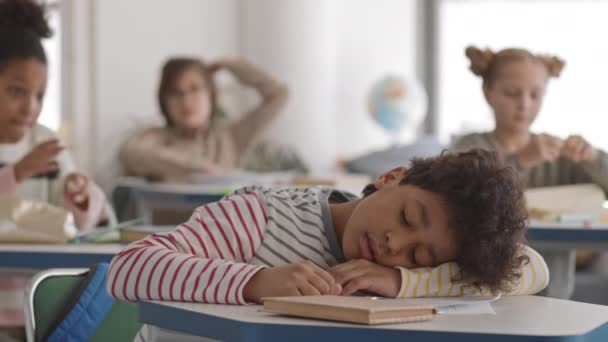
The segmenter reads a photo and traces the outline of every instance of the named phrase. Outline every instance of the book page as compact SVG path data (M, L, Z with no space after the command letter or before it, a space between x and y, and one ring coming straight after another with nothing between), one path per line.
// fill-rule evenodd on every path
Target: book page
M401 301L409 305L422 306L432 306L436 308L439 314L496 314L491 305L491 302L500 298L500 294L496 296L475 296L453 297L414 298L397 299L378 297L372 297L381 300Z

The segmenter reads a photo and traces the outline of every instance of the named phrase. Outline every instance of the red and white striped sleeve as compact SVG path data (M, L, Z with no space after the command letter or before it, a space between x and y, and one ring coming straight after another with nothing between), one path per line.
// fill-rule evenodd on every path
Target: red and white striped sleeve
M214 303L245 304L242 294L243 287L251 277L264 266L249 264L262 242L264 228L267 222L266 210L257 193L253 192L225 197L220 201L204 205L196 209L189 221L180 225L171 232L153 234L129 245L113 258L108 272L106 285L109 293L117 299L130 300L163 300Z

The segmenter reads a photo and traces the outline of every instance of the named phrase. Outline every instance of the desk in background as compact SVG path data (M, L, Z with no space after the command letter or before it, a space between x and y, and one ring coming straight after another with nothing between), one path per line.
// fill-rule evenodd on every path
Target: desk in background
M151 183L139 178L127 177L120 178L112 192L112 201L120 221L136 218L142 218L146 224L167 225L176 225L188 219L196 208L204 204L220 200L225 195L236 189L246 185L281 186L329 186L358 194L372 181L367 175L347 174L335 174L327 177L299 176L293 173L283 172L259 173L237 172L233 174L221 175L199 175L192 184Z
M203 204L219 200L232 189L226 187L195 185L197 184L177 184L149 183L140 179L128 178L122 178L112 192L112 201L120 221L137 218L141 218L145 224L168 225L175 225L187 220L195 209Z
M608 251L608 225L604 224L593 224L585 228L579 224L551 222L546 222L532 221L528 229L528 236L529 244L534 248L540 251L550 251L551 256L545 258L550 274L550 282L546 291L548 296L557 298L568 299L572 294L574 290L575 276L575 257L576 249L581 249L602 252Z
M124 245L116 244L82 244L68 245L32 244L0 244L0 269L4 271L9 270L22 270L26 269L34 272L37 270L49 268L77 268L88 267L95 263L102 262L110 262L113 256L124 248Z
M142 322L156 327L224 341L333 341L365 341L448 341L452 342L465 341L469 342L482 341L574 341L601 342L608 341L608 307L603 306L536 296L511 296L502 298L492 304L497 315L439 315L435 320L426 322L376 326L366 326L316 320L283 317L260 311L261 306L253 305L244 306L165 302L138 302L139 317Z

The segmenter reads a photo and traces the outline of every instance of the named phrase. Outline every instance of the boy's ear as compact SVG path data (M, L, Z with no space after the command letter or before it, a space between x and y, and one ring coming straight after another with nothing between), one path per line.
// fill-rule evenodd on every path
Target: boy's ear
M377 190L386 185L400 182L403 178L407 172L407 168L403 167L397 167L379 176L376 180L374 184Z

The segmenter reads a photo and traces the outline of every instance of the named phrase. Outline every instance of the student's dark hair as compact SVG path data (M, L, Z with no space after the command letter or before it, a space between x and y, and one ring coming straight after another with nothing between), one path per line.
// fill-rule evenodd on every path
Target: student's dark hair
M52 33L45 18L45 8L42 4L29 0L0 0L0 71L10 62L16 59L24 59L35 58L46 65L47 61L46 55L40 39L50 37Z
M481 149L474 149L464 152L444 152L439 156L431 158L414 158L400 185L414 185L439 195L446 202L449 212L449 227L456 231L460 248L460 254L456 261L461 267L461 274L454 280L462 280L477 287L487 287L493 292L508 291L513 281L520 277L519 269L523 263L529 262L528 258L521 253L525 238L526 221L528 217L523 194L523 186L515 170L511 166L506 166L496 153ZM376 191L375 185L371 184L364 189L363 195L367 196Z
M217 108L216 94L217 92L211 73L208 68L202 60L196 58L180 57L175 58L170 58L164 65L161 72L161 77L157 97L160 109L168 127L174 126L167 108L167 98L171 93L175 87L175 84L178 78L187 70L192 69L199 71L204 80L205 80L206 86L210 94L212 115L219 111Z

